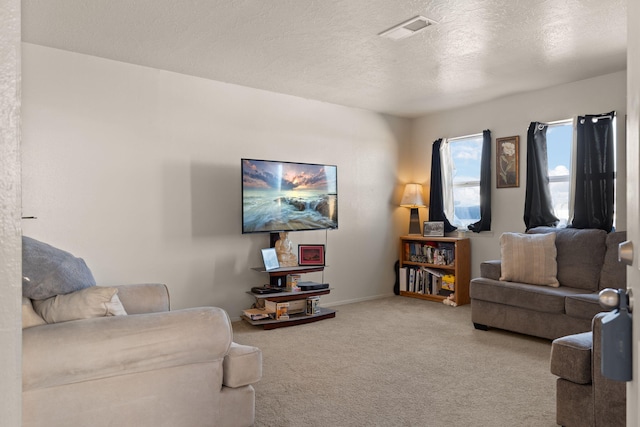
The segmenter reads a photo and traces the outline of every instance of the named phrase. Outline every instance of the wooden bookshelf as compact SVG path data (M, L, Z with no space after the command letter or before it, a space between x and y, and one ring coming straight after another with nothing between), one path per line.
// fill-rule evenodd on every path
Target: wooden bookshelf
M428 268L438 270L445 274L451 274L455 275L454 290L454 300L457 305L470 304L469 288L471 265L470 261L471 255L469 238L444 237L424 237L417 235L400 236L399 251L400 268L407 267ZM453 260L443 260L438 264L432 257L428 257L423 251L418 251L418 249L427 246L443 249L447 246L451 247L453 251ZM400 295L427 300L442 302L447 296L431 293L427 287L420 291L410 291L403 289L401 284Z

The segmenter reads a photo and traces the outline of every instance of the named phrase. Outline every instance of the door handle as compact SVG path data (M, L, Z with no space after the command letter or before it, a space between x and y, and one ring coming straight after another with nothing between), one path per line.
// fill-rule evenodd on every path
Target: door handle
M633 257L634 253L632 241L626 241L619 244L618 249L618 261L624 263L625 265L632 266L633 264Z
M633 293L631 289L626 291L619 289L615 289L607 288L600 291L599 296L599 303L601 307L609 311L618 309L620 307L621 301L624 297L624 304L627 311L631 313L633 310Z

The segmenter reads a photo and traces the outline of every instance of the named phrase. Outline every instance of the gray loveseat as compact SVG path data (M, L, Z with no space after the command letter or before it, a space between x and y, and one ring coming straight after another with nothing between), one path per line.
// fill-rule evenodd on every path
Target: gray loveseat
M552 340L567 335L590 331L593 317L599 312L603 311L598 302L598 292L605 288L626 288L626 267L617 260L618 244L626 240L626 231L607 233L601 230L539 227L528 231L532 234L556 233L555 244L557 251L557 279L560 285L555 287L515 282L501 281L501 261L486 261L481 264L481 277L472 279L470 286L472 321L477 329L497 328L544 338Z

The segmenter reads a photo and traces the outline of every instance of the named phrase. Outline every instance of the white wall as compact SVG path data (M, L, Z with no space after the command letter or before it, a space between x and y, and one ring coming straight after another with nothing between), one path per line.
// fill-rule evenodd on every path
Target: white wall
M21 330L21 244L20 195L20 27L20 0L7 0L0 3L0 261L0 416L2 425L13 426L21 425L22 380L21 371L22 345Z
M397 207L404 182L421 182L428 189L431 142L440 137L454 137L491 129L493 138L521 135L521 187L496 190L493 176L493 232L472 234L472 275L478 275L480 261L499 257L498 237L503 231L523 231L526 131L530 121L550 121L613 110L618 112L620 146L624 148L625 86L626 73L622 72L436 114L409 121L345 107L242 87L23 43L23 214L38 216L37 220L24 223L24 233L83 256L101 285L150 281L168 283L174 309L207 304L222 306L234 318L253 301L244 291L267 280L248 268L261 265L259 249L268 246L268 236L240 234L240 157L338 164L339 172L340 229L327 233L327 268L324 275L310 274L307 279L328 281L335 290L322 300L327 306L390 294L395 277L392 268L397 255L397 237L407 231L409 210ZM618 229L626 229L625 180L618 180ZM292 233L293 243L325 243L325 232ZM626 175L623 160L618 165L619 176ZM422 209L420 218L427 219L427 209Z
M396 205L398 151L408 135L409 122L359 110L42 47L23 43L23 213L39 218L25 224L24 233L84 257L100 285L156 281L169 284L173 308L207 305L222 306L235 318L254 301L244 291L268 281L266 276L249 269L261 265L260 249L269 245L268 234L241 235L240 162L241 157L334 164L338 166L339 204L339 230L327 232L327 265L323 278L335 289L322 303L333 304L392 294L397 244L395 223L403 218ZM325 243L325 232L290 233L293 243ZM323 280L319 272L305 277L311 280Z
M604 113L615 110L617 114L618 156L618 175L617 190L617 229L626 230L625 139L624 131L626 108L626 72L619 72L595 78L537 91L515 95L476 105L419 118L413 123L412 146L401 158L401 171L408 168L413 170L412 180L428 185L430 174L431 150L432 142L441 137L449 138L478 133L485 129L492 130L492 232L466 233L472 240L472 277L478 276L480 262L490 259L500 259L498 239L503 231L524 232L525 228L523 218L526 177L526 147L527 129L531 121L547 122L571 118L578 115ZM496 189L495 168L495 138L520 135L520 187Z

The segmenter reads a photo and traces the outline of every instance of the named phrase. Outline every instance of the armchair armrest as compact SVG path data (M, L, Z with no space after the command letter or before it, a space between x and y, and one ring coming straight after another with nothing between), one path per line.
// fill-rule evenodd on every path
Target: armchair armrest
M258 382L262 376L262 355L261 350L256 347L238 344L233 341L228 352L224 359L223 366L223 384L228 387L235 388L240 387Z
M161 312L165 312L170 310L170 301L167 286L163 284L131 284L127 285L116 286L118 289L118 296L128 314L137 314Z
M488 260L490 261L485 261L481 263L480 268L481 277L490 279L495 280L500 280L501 272L501 260Z
M204 307L167 312L136 315L105 317L45 325L23 330L23 390L48 387L185 365L222 360L227 353L232 339L230 321L226 312L220 308Z

